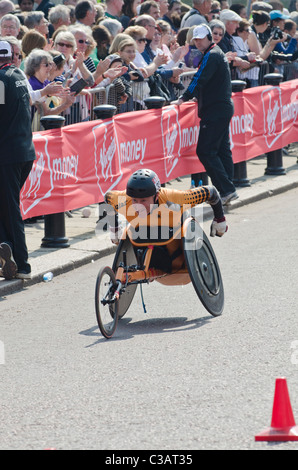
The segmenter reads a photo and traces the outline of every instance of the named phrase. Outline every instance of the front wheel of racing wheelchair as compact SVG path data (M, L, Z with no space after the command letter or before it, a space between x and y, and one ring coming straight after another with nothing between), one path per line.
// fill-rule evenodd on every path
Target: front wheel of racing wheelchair
M118 321L118 296L115 295L117 286L115 274L110 267L106 266L106 267L101 268L97 276L95 294L95 302L96 316L99 328L102 334L108 339L110 339L114 333L116 329Z
M123 252L126 252L126 261L128 265L133 265L137 263L135 252L129 238L126 238L121 240L117 248L112 267L112 269L108 267L101 268L97 276L95 294L95 305L97 322L101 332L107 339L111 338L115 331L119 318L122 318L127 311L134 297L137 288L137 284L132 284L119 296L113 297L117 289L117 284L115 276L120 263L123 261Z

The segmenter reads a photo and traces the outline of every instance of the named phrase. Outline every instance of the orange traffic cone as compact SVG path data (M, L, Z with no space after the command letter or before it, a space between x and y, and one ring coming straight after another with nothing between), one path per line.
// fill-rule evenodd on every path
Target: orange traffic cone
M275 391L272 415L271 427L266 428L262 432L255 436L255 441L298 441L298 427L295 422L292 409L286 380L285 378L276 378Z

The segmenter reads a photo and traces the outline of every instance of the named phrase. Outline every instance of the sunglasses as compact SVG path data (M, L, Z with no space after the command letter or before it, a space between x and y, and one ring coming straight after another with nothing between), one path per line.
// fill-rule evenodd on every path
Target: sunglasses
M73 48L73 45L65 43L60 42L56 44L61 47Z
M78 43L83 44L89 45L90 43L90 41L81 39L80 40L79 38Z
M136 42L144 42L145 43L146 42L146 38L141 38L136 40L138 41Z

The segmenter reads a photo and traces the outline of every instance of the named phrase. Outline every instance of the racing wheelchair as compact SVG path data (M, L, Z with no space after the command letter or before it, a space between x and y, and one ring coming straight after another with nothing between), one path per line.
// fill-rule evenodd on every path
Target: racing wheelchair
M117 327L118 321L128 310L134 297L137 287L140 284L156 281L164 285L178 286L187 284L191 282L202 304L211 315L218 316L223 312L224 304L224 292L222 278L216 256L210 243L196 216L188 215L177 229L173 228L168 237L161 240L160 236L144 240L136 236L129 224L125 229L115 255L112 267L107 266L101 268L97 276L95 294L95 306L97 322L102 335L108 339L112 337ZM150 266L151 256L155 247L165 246L175 238L179 238L182 250L183 262L178 269L169 273Z

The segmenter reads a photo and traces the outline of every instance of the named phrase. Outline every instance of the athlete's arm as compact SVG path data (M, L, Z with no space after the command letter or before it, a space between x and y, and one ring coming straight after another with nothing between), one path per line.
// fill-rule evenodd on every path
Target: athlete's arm
M190 208L203 203L204 202L208 202L213 209L214 217L211 227L210 236L222 236L227 230L227 226L223 208L220 196L216 188L210 185L211 186L201 186L191 190L186 191L172 190L167 190L165 191L161 190L159 198L161 203L171 203L180 205L182 212Z
M182 211L184 205L186 210L191 207L201 204L205 202L209 202L213 209L215 217L221 217L224 215L221 200L218 192L215 187L210 185L200 186L193 189L188 190L184 191L178 190L165 190L161 189L159 198L161 203L164 203L168 201L175 204L180 204Z
M104 200L106 204L107 220L110 232L110 238L112 242L117 245L119 244L121 236L119 224L118 212L122 209L120 208L126 206L126 191L110 191L105 194Z
M228 226L227 226L221 199L219 194L217 190L214 186L210 186L211 190L210 189L210 194L208 202L209 202L213 210L214 216L210 229L210 236L214 237L215 236L219 236L219 237L223 236L226 231L228 230Z

